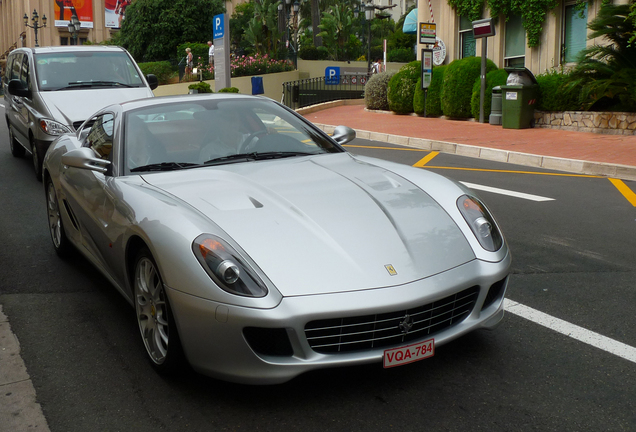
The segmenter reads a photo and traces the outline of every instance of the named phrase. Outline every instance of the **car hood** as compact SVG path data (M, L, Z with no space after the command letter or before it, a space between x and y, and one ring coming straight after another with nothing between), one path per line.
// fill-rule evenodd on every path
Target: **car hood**
M102 108L109 105L122 102L150 97L154 96L151 90L146 87L132 88L110 88L49 91L44 91L39 94L51 114L52 119L71 126L76 122L83 121Z
M272 161L254 162L143 176L146 181L184 201L207 216L236 241L285 296L351 291L399 285L439 273L472 260L475 256L467 241L451 217L426 193L407 180L385 169L361 162L344 153ZM440 176L439 181L449 181Z

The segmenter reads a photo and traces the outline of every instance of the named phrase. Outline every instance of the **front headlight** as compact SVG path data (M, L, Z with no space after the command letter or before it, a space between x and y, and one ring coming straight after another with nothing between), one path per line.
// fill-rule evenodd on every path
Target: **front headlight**
M39 124L42 131L49 135L57 136L72 132L68 127L58 122L52 120L46 119L42 119Z
M255 272L228 243L217 237L207 234L202 234L194 240L192 247L194 253L200 263L204 269L220 288L230 293L242 296L253 297L264 297L268 292L265 285Z
M494 252L500 249L503 243L502 237L492 216L481 202L477 198L466 195L462 195L457 201L457 205L461 213L473 232L479 242L483 248L489 251Z

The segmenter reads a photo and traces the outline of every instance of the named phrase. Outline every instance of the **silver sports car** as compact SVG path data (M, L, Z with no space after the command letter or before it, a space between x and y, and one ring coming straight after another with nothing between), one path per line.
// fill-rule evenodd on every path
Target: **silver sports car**
M425 170L348 153L341 146L355 138L354 130L340 125L330 137L297 114L272 100L252 96L215 94L155 98L112 105L99 111L74 133L59 137L45 156L44 176L50 231L55 250L62 256L73 246L89 259L134 307L142 339L152 365L160 372L172 372L189 363L196 371L225 380L260 384L281 383L312 369L377 362L391 368L432 356L439 346L473 330L493 327L501 321L511 259L507 246L492 215L472 191L455 182Z

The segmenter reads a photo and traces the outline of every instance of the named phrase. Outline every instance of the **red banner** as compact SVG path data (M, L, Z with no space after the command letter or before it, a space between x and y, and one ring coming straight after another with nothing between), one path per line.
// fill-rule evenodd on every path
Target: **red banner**
M70 20L74 10L81 24L81 28L93 28L93 9L92 0L54 0L55 27L66 27Z

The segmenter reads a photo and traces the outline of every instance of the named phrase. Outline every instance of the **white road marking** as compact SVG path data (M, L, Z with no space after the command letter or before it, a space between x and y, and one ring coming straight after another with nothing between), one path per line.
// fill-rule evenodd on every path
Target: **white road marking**
M567 322L508 299L505 299L504 306L506 311L565 335L630 361L636 364L636 348Z
M494 193L504 195L535 201L541 202L546 201L551 201L555 199L551 198L535 195L529 194L513 191L497 188L476 184L465 182L459 182L470 188L476 190L480 190Z

